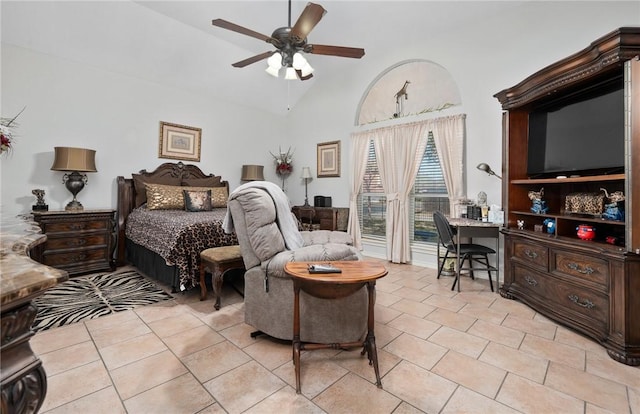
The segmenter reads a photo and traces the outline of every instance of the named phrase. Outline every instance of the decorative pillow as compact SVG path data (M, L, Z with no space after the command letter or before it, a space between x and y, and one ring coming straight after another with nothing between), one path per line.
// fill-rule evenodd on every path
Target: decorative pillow
M214 177L198 178L184 178L181 184L182 186L205 187L219 187L224 185L221 182L221 176L212 176Z
M226 187L182 187L183 189L191 191L202 191L211 190L211 199L213 208L223 208L227 206L228 192Z
M180 186L180 178L176 177L169 176L153 177L147 177L141 174L132 174L135 192L136 192L135 207L138 207L143 204L147 201L146 184L160 184L165 185Z
M177 209L183 210L185 207L183 191L186 187L178 186L173 186L157 184L146 184L147 205L148 210Z
M211 211L212 209L211 190L201 191L197 191L183 190L185 210L190 212Z

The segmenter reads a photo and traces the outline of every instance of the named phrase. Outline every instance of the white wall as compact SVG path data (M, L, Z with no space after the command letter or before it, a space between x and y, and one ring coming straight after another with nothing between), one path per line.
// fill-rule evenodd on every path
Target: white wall
M162 163L174 161L158 158L159 121L202 127L201 162L196 164L205 172L212 172L229 180L232 189L239 184L242 163L270 165L273 161L269 153L285 133L285 119L216 100L205 94L198 94L83 65L67 60L4 44L2 50L2 114L16 114L25 104L27 108L18 119L14 150L1 158L1 203L3 216L29 212L36 199L30 192L36 188L45 189L49 210L63 209L72 196L62 184L62 172L51 171L54 146L74 146L95 149L98 173L88 173L88 184L77 197L85 208L116 208L116 176L127 176L143 168L152 170ZM275 180L275 172L265 168L265 178Z

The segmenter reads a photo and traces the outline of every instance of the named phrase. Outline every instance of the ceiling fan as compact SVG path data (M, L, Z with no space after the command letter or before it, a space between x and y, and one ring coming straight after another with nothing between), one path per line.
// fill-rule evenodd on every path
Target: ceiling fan
M288 1L288 26L275 29L270 37L222 19L212 19L212 25L262 40L273 45L277 49L273 51L268 51L251 57L232 64L232 66L241 68L265 59L269 65L266 71L273 76L278 76L280 68L285 67L285 79L295 79L306 80L312 77L313 69L306 60L302 53L354 58L361 58L365 53L365 49L339 46L320 45L307 43L307 36L318 23L327 11L322 6L312 3L308 3L293 27L291 25L291 0Z

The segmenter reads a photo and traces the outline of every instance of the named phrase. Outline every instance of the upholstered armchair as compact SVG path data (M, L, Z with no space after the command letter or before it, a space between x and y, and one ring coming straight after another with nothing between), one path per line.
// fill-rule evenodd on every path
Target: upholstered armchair
M290 209L288 199L277 185L266 182L251 182L239 187L229 196L228 213L225 225L226 231L236 231L246 269L245 278L245 322L267 335L289 341L293 338L293 311L294 297L292 280L283 270L285 263L292 261L316 261L361 260L360 252L351 245L351 238L347 233L335 231L298 231L297 222ZM330 343L357 341L365 337L367 326L367 296L366 287L346 298L331 300L319 299L300 292L301 326L301 340L307 342Z

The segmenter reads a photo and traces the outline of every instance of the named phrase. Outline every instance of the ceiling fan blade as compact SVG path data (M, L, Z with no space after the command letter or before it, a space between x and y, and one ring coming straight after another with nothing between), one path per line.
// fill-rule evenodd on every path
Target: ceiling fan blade
M329 55L342 57L357 58L361 58L365 53L364 49L360 48L345 47L339 46L319 45L315 44L311 44L306 46L304 51L308 53L322 55Z
M257 62L261 60L269 58L273 53L276 53L273 51L269 51L243 60L232 64L233 67L241 68Z
M212 19L212 25L236 32L242 34L249 36L268 42L271 38L271 37L254 31L235 24L222 19Z
M300 80L302 81L307 80L313 77L313 75L311 72L309 75L305 76L302 75L302 71L300 70L296 70L297 75Z
M291 30L290 35L292 37L303 41L322 18L326 11L322 6L312 3L308 3L307 5Z

